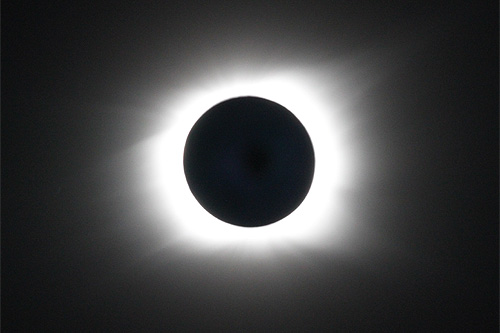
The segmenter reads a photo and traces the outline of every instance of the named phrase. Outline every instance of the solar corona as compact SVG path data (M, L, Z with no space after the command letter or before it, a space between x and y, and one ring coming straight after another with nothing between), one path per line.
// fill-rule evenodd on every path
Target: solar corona
M148 222L158 239L158 248L170 248L174 246L187 252L194 251L239 249L243 260L275 254L297 244L320 249L346 248L358 224L346 205L349 197L341 196L346 191L355 190L360 180L357 165L365 165L359 152L360 138L352 131L354 118L349 111L348 99L341 93L341 75L331 76L317 70L286 69L264 73L228 72L219 79L192 77L192 84L184 88L182 94L166 94L159 102L160 111L147 129L155 134L138 143L130 152L128 175L137 196L135 203L141 218ZM334 85L329 89L321 88Z

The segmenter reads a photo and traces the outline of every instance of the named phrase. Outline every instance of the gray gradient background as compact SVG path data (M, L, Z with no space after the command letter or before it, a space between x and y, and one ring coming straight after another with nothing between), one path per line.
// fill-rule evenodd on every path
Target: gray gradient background
M498 5L463 4L458 2L296 1L167 1L162 4L122 2L18 2L2 5L2 325L7 332L31 329L36 331L92 329L107 331L423 331L447 331L455 327L470 331L496 331L498 320ZM200 251L172 246L162 250L156 232L144 218L147 214L136 211L138 199L121 164L112 158L150 136L159 95L180 93L203 73L223 72L241 62L266 73L276 67L313 66L340 68L345 72L343 85L364 91L352 107L361 124L358 139L374 168L364 164L365 182L349 194L350 207L364 226L351 250L343 254L290 245L290 252L267 260L245 262L223 250Z

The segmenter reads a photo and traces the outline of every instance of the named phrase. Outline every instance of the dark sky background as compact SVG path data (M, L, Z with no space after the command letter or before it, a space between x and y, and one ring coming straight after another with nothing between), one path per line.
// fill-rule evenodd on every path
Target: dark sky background
M422 1L142 1L19 1L2 4L2 324L4 332L64 330L201 331L423 331L448 331L456 327L467 331L498 332L498 3ZM358 117L366 121L362 136L379 171L354 198L348 209L359 211L371 231L393 241L386 251L376 250L360 259L355 253L342 256L302 247L299 255L282 256L273 264L223 259L215 251L187 253L145 250L156 241L155 234L134 212L132 189L116 185L127 181L119 166L100 173L99 167L150 135L144 110L153 110L158 95L183 90L197 75L230 66L234 60L267 70L275 65L321 64L357 58L389 74L368 87L358 105ZM112 196L109 187L122 188ZM149 254L137 261L138 253Z

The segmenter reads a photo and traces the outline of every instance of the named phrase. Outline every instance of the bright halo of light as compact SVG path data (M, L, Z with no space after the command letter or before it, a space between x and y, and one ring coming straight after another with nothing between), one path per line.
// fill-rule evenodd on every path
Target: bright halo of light
M157 232L165 233L165 242L185 242L196 248L234 246L242 248L251 247L253 251L265 251L270 248L287 247L291 244L303 244L311 246L334 246L346 241L349 220L342 203L342 189L351 186L356 177L353 166L356 154L344 145L348 117L342 116L344 103L341 97L322 87L333 85L318 73L284 71L265 75L255 75L238 73L215 80L198 81L198 85L173 98L166 98L162 105L165 115L158 134L141 143L137 155L143 165L142 171L137 176L137 182L148 195L141 203L153 215ZM315 171L310 191L300 206L288 216L273 224L262 227L252 228L239 227L220 221L205 210L197 201L190 191L183 171L183 154L185 142L192 127L202 114L221 101L242 96L252 96L264 98L282 105L294 114L306 128L313 144L315 156Z

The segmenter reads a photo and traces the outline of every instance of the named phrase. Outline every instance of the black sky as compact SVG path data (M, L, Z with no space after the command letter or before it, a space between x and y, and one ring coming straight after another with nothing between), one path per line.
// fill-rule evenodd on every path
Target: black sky
M4 331L98 330L199 331L423 331L449 331L457 327L467 331L498 331L498 2L449 2L307 1L182 1L148 2L20 1L2 4L2 324ZM114 156L151 135L143 124L158 94L184 88L198 75L231 67L233 58L267 70L275 65L320 64L360 58L366 63L371 57L379 72L387 69L387 76L371 85L358 104L359 115L366 123L362 134L382 173L370 181L349 208L364 216L373 231L398 244L363 261L354 255L341 257L301 248L301 256L286 256L272 268L263 264L234 262L232 270L212 252L185 257L160 253L132 265L131 258L155 238L154 231L142 225L129 205L131 194L123 192L107 197L108 188L125 181L121 172L103 174L97 170Z

